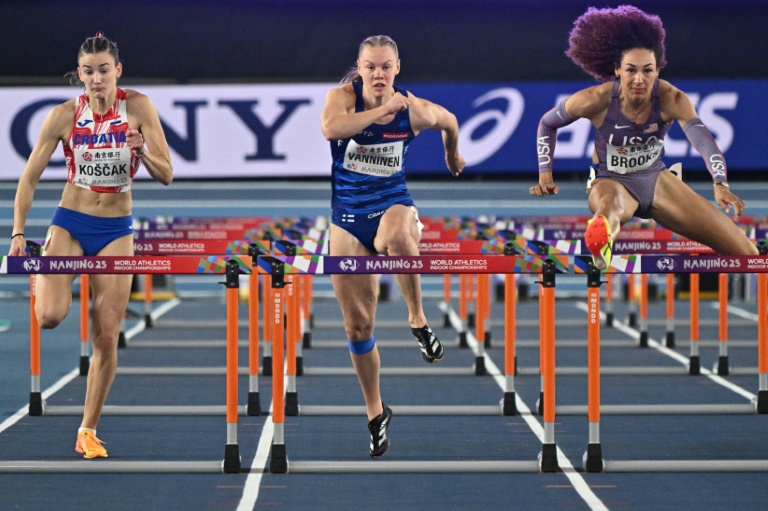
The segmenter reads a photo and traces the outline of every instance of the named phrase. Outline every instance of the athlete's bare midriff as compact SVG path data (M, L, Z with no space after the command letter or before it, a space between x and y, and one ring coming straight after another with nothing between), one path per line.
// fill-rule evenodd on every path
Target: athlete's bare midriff
M106 217L118 217L130 215L132 207L132 197L130 192L112 193L101 193L67 183L66 185L59 206L93 216Z

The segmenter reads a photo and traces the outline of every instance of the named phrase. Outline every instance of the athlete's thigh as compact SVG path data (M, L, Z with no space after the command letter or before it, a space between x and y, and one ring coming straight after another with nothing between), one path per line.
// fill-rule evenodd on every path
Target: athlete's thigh
M333 274L331 278L335 294L342 309L345 321L362 322L373 321L377 300L378 275L372 274ZM329 255L334 256L375 256L349 233L337 225L331 225L330 246Z
M690 187L667 172L662 172L657 183L654 198L654 205L651 210L652 218L665 227L685 237L709 246L719 253L728 254L746 254L753 253L751 243L731 219L714 205L695 192Z
M376 241L381 238L388 239L396 233L408 232L417 244L420 238L418 215L414 207L398 204L390 207L382 216L374 244L378 248Z
M37 274L35 284L35 291L36 299L42 305L55 307L56 306L68 309L72 301L71 290L72 283L77 276L76 274ZM49 229L43 248L43 256L75 257L84 255L80 245L68 231L53 224Z
M588 203L591 211L594 213L607 206L611 211L620 211L619 217L621 225L629 221L633 216L639 205L637 201L627 190L621 183L609 178L595 178L592 183L588 198Z

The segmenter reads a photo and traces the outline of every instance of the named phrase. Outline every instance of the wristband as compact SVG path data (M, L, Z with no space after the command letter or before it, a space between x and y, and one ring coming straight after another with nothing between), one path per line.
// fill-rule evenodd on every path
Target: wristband
M11 236L11 239L15 239L13 238L20 236L24 236L24 233L16 233Z
M729 189L729 184L725 182L716 182L712 185L714 186L718 186L719 185L724 187L728 189Z

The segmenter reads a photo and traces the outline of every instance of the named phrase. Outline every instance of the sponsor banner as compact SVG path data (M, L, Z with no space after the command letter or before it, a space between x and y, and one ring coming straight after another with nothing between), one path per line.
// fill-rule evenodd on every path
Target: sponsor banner
M338 85L331 83L308 84L129 86L149 96L157 108L169 143L176 178L298 177L329 176L331 163L329 142L322 136L319 119L328 90ZM434 101L456 114L460 127L460 149L467 162L466 173L537 175L536 128L542 115L566 97L595 83L587 82L533 82L437 84L421 83L403 85L414 95ZM768 104L763 99L768 80L674 80L674 85L686 92L725 155L730 172L757 171L768 167L768 152L763 150L762 127L768 115ZM5 164L0 168L0 180L18 180L44 119L52 107L78 95L81 89L70 87L12 87L0 89L0 157ZM559 130L554 159L554 172L587 173L594 144L593 126L583 119ZM404 169L410 175L448 175L440 134L431 130L419 135L409 150ZM676 124L665 138L665 163L683 162L684 173L695 172L706 178L705 164L683 134ZM64 179L66 175L61 149L56 151L42 179ZM141 169L136 179L150 178Z
M443 84L414 84L407 88L416 95L445 106L456 115L460 125L460 149L467 162L466 172L537 174L536 131L541 115L572 94L597 82L542 82ZM768 167L768 152L764 151L763 128L768 109L763 99L768 80L671 80L675 86L687 93L702 120L723 152L730 171L758 171ZM587 120L581 119L559 130L553 164L554 172L577 172L587 177L594 145L594 129ZM442 144L438 133L425 132L412 143L406 164L408 172L447 172L443 162ZM708 175L704 162L686 138L676 122L665 139L663 159L667 165L682 161L684 179L690 170L704 177Z
M233 241L219 240L206 240L199 242L177 241L134 241L134 253L137 255L189 255L194 254L201 255L216 254L220 255L239 254L248 254L248 244L240 240Z
M568 256L548 256L543 258L535 256L486 256L480 255L466 256L457 255L453 256L267 256L258 258L259 268L269 273L278 265L282 263L282 272L286 274L295 273L324 274L435 274L488 273L495 274L514 273L537 274L543 273L545 261L553 261L553 271L560 273L567 272L569 264Z
M225 274L227 263L232 260L237 261L240 273L251 273L250 259L233 256L213 256L209 255L200 257L188 256L148 257L109 257L105 256L93 257L30 257L14 256L0 257L0 273L15 274L173 274Z
M134 232L134 238L139 241L152 240L216 240L225 241L239 239L244 239L246 234L243 230L233 230L138 230Z
M330 147L320 131L320 116L328 90L336 84L277 84L273 85L144 86L137 85L128 87L148 95L157 108L170 148L175 178L281 177L329 175L331 166ZM4 163L0 171L0 179L17 180L36 140L44 119L51 108L80 94L81 90L73 87L15 88L0 88L0 132L0 157ZM66 179L63 152L57 149L42 179ZM149 179L143 167L137 174L136 179Z
M679 256L644 256L641 265L641 273L768 273L768 257L762 256L731 256L715 255L687 256L681 255Z

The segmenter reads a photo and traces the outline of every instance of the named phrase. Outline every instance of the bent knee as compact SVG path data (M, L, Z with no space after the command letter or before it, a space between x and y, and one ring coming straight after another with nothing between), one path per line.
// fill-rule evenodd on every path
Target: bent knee
M345 332L349 340L353 342L357 342L364 341L371 338L373 334L373 325L367 324L369 325L347 325L345 328Z
M391 255L397 255L410 253L413 247L418 245L416 242L407 230L404 229L400 230L390 230L379 235L379 239L376 241L386 249L382 252Z
M96 333L92 340L92 345L94 352L99 351L111 352L116 350L118 342L119 334L109 333Z
M69 309L58 310L47 307L36 307L35 310L36 317L39 325L42 329L52 329L56 327L66 318Z

